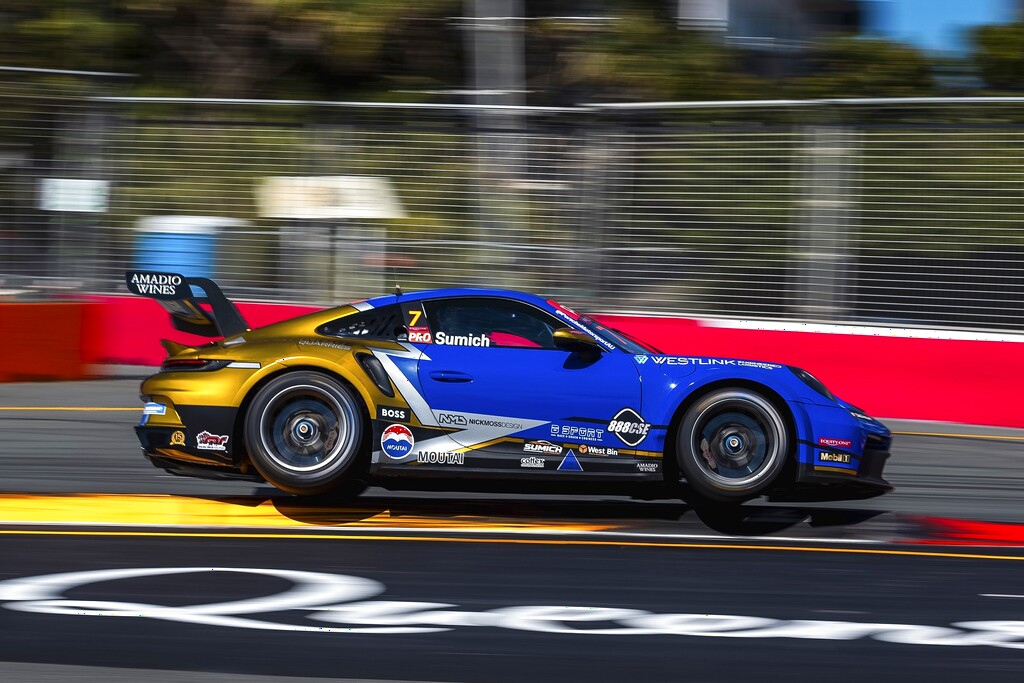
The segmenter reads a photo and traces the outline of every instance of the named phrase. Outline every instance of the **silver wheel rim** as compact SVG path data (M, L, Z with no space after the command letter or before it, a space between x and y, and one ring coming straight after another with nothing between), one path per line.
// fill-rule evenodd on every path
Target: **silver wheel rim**
M282 388L266 402L259 419L259 435L263 450L275 465L290 472L313 473L330 469L344 463L353 456L358 445L358 408L352 398L343 392L336 394L316 385L303 384Z
M776 462L782 457L786 436L786 428L774 406L758 396L736 392L722 395L701 410L694 420L689 435L690 454L703 476L719 489L744 490L753 487L772 471Z

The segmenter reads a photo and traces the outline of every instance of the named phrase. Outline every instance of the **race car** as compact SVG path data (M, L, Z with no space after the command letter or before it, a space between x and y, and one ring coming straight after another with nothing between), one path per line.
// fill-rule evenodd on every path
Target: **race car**
M389 295L327 309L253 330L211 279L148 271L128 271L125 278L130 292L159 300L178 330L220 339L195 347L164 340L168 354L159 371L142 382L143 417L136 429L144 453L155 466L177 474L210 478L242 478L268 482L283 491L303 495L356 492L370 483L401 489L403 482L429 479L436 488L503 479L524 490L542 482L657 483L679 489L687 499L735 504L772 491L840 484L834 491L891 491L882 474L893 436L884 425L835 395L806 370L774 363L730 358L670 355L542 296L492 289L442 289Z

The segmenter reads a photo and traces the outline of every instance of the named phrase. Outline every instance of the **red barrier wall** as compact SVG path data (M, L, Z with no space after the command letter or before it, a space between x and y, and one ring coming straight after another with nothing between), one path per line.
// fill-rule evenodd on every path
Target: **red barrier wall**
M1016 391L1024 382L1024 342L911 338L868 334L831 333L740 329L706 325L691 319L620 316L599 316L603 322L649 342L669 354L733 357L797 365L815 374L840 396L877 416L1024 427L1024 410L1019 409ZM159 365L165 354L158 340L165 338L196 345L209 340L175 331L166 312L153 301L137 297L119 297L92 297L86 303L6 304L0 306L4 333L0 345L0 379L73 379L85 376L88 366L107 364ZM239 308L252 326L261 326L319 309L315 307L260 303L240 303Z
M650 342L666 353L744 358L800 366L815 375L839 396L876 416L1024 427L1024 413L1017 393L1024 382L1024 343L899 337L852 334L754 330L704 326L693 320L615 316L601 316L602 322Z
M17 303L0 303L0 381L69 380L83 379L88 376L87 362L82 354L83 318L96 307L73 302Z
M84 324L90 333L83 338L83 357L92 364L160 365L166 354L159 340L168 339L192 345L208 343L210 338L179 332L173 328L168 313L154 301L136 296L112 297L90 297L89 301L99 304L91 308ZM264 303L237 303L239 309L251 327L259 327L320 309L320 307Z

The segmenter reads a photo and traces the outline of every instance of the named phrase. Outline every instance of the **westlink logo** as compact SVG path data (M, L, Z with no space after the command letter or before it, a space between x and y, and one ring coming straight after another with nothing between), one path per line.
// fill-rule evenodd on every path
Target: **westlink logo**
M646 438L651 426L640 415L630 408L624 408L612 418L607 427L608 431L614 433L624 443L630 446L637 446Z
M207 431L203 431L197 435L197 449L206 450L225 451L229 436L225 435L216 435Z
M634 360L641 365L651 361L656 365L679 366L732 366L770 370L775 370L784 367L777 364L751 361L728 359L689 357L660 356L634 355Z
M730 359L700 358L688 357L653 356L650 359L657 365L688 365L711 366L735 366L737 361Z
M554 455L560 455L564 450L561 445L557 445L547 441L532 441L524 444L523 451L529 453L538 453Z
M311 571L253 568L193 567L105 569L19 578L0 582L0 601L5 609L19 612L67 617L107 617L164 620L181 629L185 624L203 627L238 628L347 637L356 634L435 634L466 629L495 628L546 634L573 634L583 637L687 637L745 639L773 638L831 642L871 640L900 645L933 647L987 647L1024 650L1024 620L957 621L949 625L782 619L761 616L697 613L659 613L624 607L556 605L500 605L488 610L473 611L439 598L439 602L375 600L388 589L383 583L363 577ZM166 605L130 602L130 592L118 595L118 581L159 581L176 576L186 576L166 589L168 593L183 582L202 593L205 579L217 584L233 575L269 577L288 586L277 594L248 596L212 603ZM85 599L98 591L102 591L102 600ZM271 620L275 614L289 615L280 621ZM235 580L231 585L241 586L247 583Z
M425 451L419 451L416 456L417 462L428 464L464 465L464 453L458 453L439 452Z

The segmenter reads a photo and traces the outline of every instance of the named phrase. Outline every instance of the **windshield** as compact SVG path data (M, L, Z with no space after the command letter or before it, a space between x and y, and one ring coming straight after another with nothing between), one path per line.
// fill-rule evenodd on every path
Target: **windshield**
M587 327L596 334L609 341L626 352L633 354L661 354L656 348L631 336L620 330L602 325L587 315L581 315L577 322Z
M593 335L617 348L632 354L661 354L656 348L619 330L605 326L587 315L582 315L567 307L553 300L548 299L547 303L556 309L557 315L583 328Z

